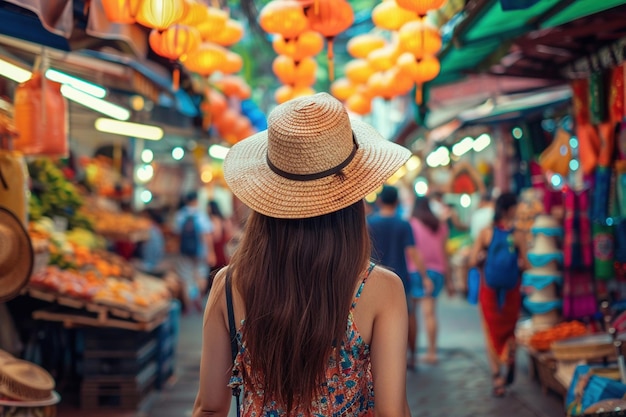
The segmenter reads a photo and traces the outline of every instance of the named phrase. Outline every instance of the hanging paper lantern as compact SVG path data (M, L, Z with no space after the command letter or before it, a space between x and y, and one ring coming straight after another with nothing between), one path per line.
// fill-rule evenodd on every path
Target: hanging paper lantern
M311 30L307 30L299 35L295 39L287 41L283 36L279 35L275 36L272 43L274 51L279 55L285 55L299 61L306 57L311 57L316 55L324 48L324 39L319 33Z
M331 94L336 98L341 101L345 101L357 91L356 87L351 81L346 78L340 78L331 83Z
M174 62L178 60L184 55L196 49L200 42L200 35L196 28L183 25L174 25L163 31L152 30L149 37L149 42L150 46L155 53L168 59ZM174 90L178 90L180 79L180 70L176 64L173 74L173 86Z
M333 49L333 41L336 36L350 27L354 20L354 13L350 4L344 0L316 0L314 6L307 9L306 13L311 29L320 33L327 39L328 44L327 51L329 74L330 81L334 79L334 71L333 60L334 56Z
M427 56L422 59L416 60L414 56L410 53L403 53L398 59L397 64L401 74L411 78L416 84L416 95L415 100L417 104L422 104L422 84L436 78L440 71L440 64L437 58L432 56Z
M296 0L273 0L263 7L259 15L259 23L263 30L269 33L278 34L282 35L285 39L291 39L296 37L307 29L309 24L301 6Z
M141 25L162 31L168 28L172 25L183 19L187 10L184 0L142 0L136 19Z
M211 42L227 47L235 44L241 40L244 34L244 28L242 24L235 20L228 19L220 30L208 33L204 40Z
M231 51L226 51L226 58L224 63L220 69L221 72L225 74L233 74L239 72L243 67L243 61L242 57L238 54Z
M214 125L218 132L224 132L228 131L233 128L233 127L237 121L238 115L236 111L231 108L228 108L221 113L215 115L214 121Z
M386 71L374 73L369 79L367 84L368 90L371 95L381 97L388 100L394 97L406 94L410 92L413 86L413 80L404 74L396 67L394 67Z
M361 84L367 83L370 76L375 72L367 60L361 59L357 59L351 61L347 63L344 69L345 76L356 85Z
M201 3L196 0L185 0L187 11L184 16L178 23L182 24L195 27L200 24L207 20L208 16L208 10L207 6Z
M371 17L375 26L379 28L392 31L396 31L406 23L418 19L418 15L415 13L400 7L398 5L395 0L388 0L377 5L372 11Z
M200 35L197 29L189 26L181 25L176 24L163 31L152 30L149 37L149 44L155 53L171 60L179 60L183 55L192 51L198 47L200 43Z
M361 115L365 115L371 112L371 100L367 97L361 94L356 94L347 99L345 106L348 110L356 114Z
M396 65L396 62L399 56L399 51L397 45L388 45L368 53L367 60L371 67L376 71L385 71L391 68Z
M441 49L442 43L441 37L437 28L421 20L417 20L404 24L399 31L399 41L400 47L403 51L412 53L418 59L428 55L434 55Z
M227 108L227 103L226 99L224 95L212 88L207 88L205 92L206 101L202 104L206 103L206 107L202 109L209 113L210 113L214 116L223 113Z
M347 44L347 49L350 54L355 58L367 58L368 54L373 51L381 48L386 45L386 40L381 36L373 34L362 34L364 35L359 35L349 40Z
M395 0L400 7L413 12L420 16L425 16L428 11L438 9L444 4L446 0Z
M196 49L188 54L183 63L188 70L192 71L204 76L207 76L221 69L227 55L227 50L221 46L210 43L203 43Z
M297 63L292 58L282 55L281 55L274 59L272 69L275 74L281 83L289 85L298 85L309 86L315 83L317 66L315 60L309 57L305 58Z
M203 41L213 42L209 40L219 35L219 32L224 29L229 18L227 11L212 7L208 7L206 10L206 16L204 21L196 25L197 29L200 31Z
M227 75L229 76L224 76L214 82L214 86L220 90L224 94L229 97L236 97L242 100L248 99L251 94L251 90L249 86L243 78L239 76Z
M275 99L278 104L281 104L285 102L295 98L313 95L316 93L314 89L310 87L306 86L298 86L294 87L287 85L285 85L278 88L275 93Z
M137 15L141 0L103 0L102 5L108 20L113 23L128 24L134 23Z

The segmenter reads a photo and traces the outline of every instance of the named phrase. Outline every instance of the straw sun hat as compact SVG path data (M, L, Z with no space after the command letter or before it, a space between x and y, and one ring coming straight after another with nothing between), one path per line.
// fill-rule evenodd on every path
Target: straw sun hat
M29 235L22 225L19 219L9 211L0 206L0 302L7 301L17 295L29 279L32 271L33 261L33 251Z
M327 93L319 93L312 96L291 100L275 108L268 117L268 129L258 133L238 143L231 148L224 162L224 178L234 194L251 209L268 216L278 218L305 218L318 216L336 211L357 202L378 188L411 157L411 151L384 139L372 126L358 120L350 119L342 104Z

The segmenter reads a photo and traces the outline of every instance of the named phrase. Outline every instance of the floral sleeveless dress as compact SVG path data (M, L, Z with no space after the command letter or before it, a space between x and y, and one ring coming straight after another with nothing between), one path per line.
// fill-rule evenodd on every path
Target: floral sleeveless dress
M353 313L368 277L374 266L373 262L369 268L359 287L352 303L347 323L346 335L339 348L335 349L329 359L326 371L326 381L322 388L323 395L314 400L309 410L299 406L292 415L299 417L315 416L316 417L343 416L357 417L374 415L374 395L369 346L362 339L354 322ZM274 402L270 401L263 407L263 389L242 378L241 367L245 367L246 372L249 376L253 372L250 365L250 358L244 343L241 342L241 329L237 334L240 348L233 367L240 372L232 375L229 384L231 388L243 385L243 397L241 405L241 416L250 417L277 417L286 416L286 411Z

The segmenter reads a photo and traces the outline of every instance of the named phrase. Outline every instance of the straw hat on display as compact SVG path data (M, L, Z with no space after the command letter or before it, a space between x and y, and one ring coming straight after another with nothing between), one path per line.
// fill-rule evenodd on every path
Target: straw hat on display
M0 302L8 301L17 295L22 288L27 284L31 276L34 256L30 237L20 221L14 214L0 206Z
M268 129L258 133L238 143L231 148L224 162L224 177L232 192L247 206L264 215L277 218L307 218L327 214L344 208L360 200L377 189L410 158L411 152L407 149L384 139L373 127L361 121L349 117L342 103L326 93L320 93L315 95L291 100L275 108L268 118Z
M555 243L554 239L546 236L539 235L535 238L532 249L528 252L537 255L542 255L560 253L560 252Z
M532 225L531 230L534 234L544 234L550 236L558 236L562 234L562 228L556 220L552 216L548 215L538 215Z
M0 368L0 394L13 399L25 401L36 401L49 399L53 396L53 392L55 385L55 381L49 373L39 366L23 360L15 359L3 362Z

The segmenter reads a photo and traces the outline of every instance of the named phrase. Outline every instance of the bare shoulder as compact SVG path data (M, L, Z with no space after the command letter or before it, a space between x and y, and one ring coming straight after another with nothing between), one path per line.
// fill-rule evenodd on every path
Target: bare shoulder
M380 300L382 298L388 299L390 300L400 295L404 298L404 286L399 276L393 272L383 267L376 266L372 271L368 280L369 294Z

